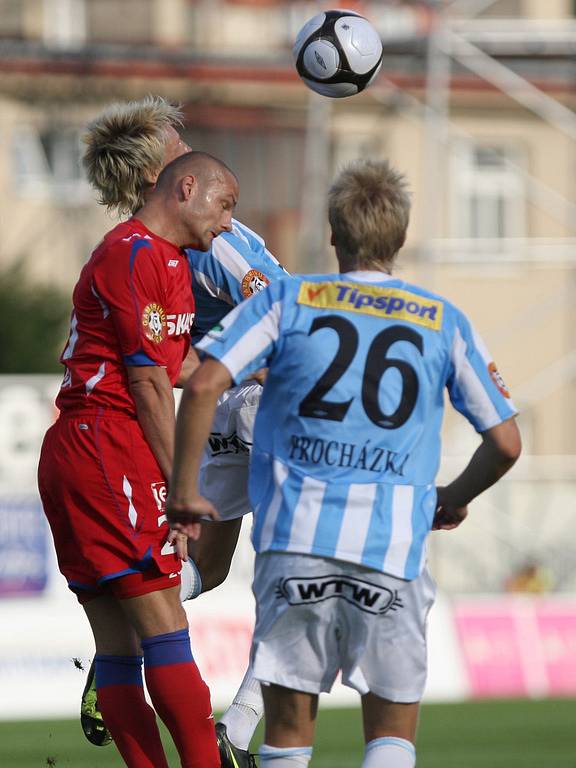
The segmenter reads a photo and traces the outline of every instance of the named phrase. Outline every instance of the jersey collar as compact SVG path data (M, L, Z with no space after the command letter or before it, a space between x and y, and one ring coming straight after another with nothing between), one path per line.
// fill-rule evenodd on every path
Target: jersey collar
M380 282L394 279L393 276L387 273L379 271L361 270L355 270L341 274L347 279L351 279L360 282Z

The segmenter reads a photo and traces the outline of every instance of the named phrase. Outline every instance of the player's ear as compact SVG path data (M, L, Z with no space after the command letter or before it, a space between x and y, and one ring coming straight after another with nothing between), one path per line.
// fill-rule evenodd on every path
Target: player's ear
M187 175L182 178L180 182L180 192L183 200L189 200L191 196L195 193L197 184L195 177L191 175Z

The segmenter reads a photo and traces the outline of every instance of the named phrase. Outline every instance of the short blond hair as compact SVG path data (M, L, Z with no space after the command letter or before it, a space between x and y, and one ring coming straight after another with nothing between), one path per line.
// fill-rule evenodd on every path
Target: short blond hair
M182 125L182 111L159 96L147 96L143 100L112 104L88 124L83 140L87 146L83 159L83 163L89 182L98 191L98 202L121 215L131 214L144 205L146 187L151 185L150 178L154 177L163 169L166 140L166 130L170 127L178 128Z
M329 192L329 219L337 254L350 268L379 269L391 266L395 256L404 243L409 220L411 203L406 179L386 161L359 160L352 163L342 171L332 185Z

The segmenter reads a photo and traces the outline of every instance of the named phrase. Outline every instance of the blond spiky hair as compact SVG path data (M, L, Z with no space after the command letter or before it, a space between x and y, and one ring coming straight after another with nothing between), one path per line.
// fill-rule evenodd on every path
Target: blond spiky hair
M89 182L98 191L98 202L121 215L131 214L144 205L146 188L163 168L166 137L164 132L171 126L176 128L182 126L182 111L159 96L148 96L141 100L113 104L88 124L83 140L87 147L83 159L83 163Z
M405 177L397 171L386 161L359 160L352 163L341 172L329 191L329 219L338 256L344 258L346 264L357 268L382 270L391 266L395 256L404 243L409 220L411 204Z

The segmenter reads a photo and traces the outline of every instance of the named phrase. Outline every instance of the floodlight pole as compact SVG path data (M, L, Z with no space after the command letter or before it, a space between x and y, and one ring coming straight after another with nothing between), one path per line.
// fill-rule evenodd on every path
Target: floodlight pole
M308 104L303 183L301 198L301 219L297 266L297 271L310 272L318 272L327 271L328 255L326 251L327 213L327 198L331 150L331 121L332 105L330 99L310 92Z
M445 186L443 182L446 176L446 150L449 126L451 62L448 52L449 42L446 16L441 0L432 0L430 7L432 14L430 31L428 36L423 147L423 173L422 186L423 190L422 239L421 266L424 270L427 287L433 288L433 271L432 266L435 242L442 236L445 210L445 201L442 193Z

